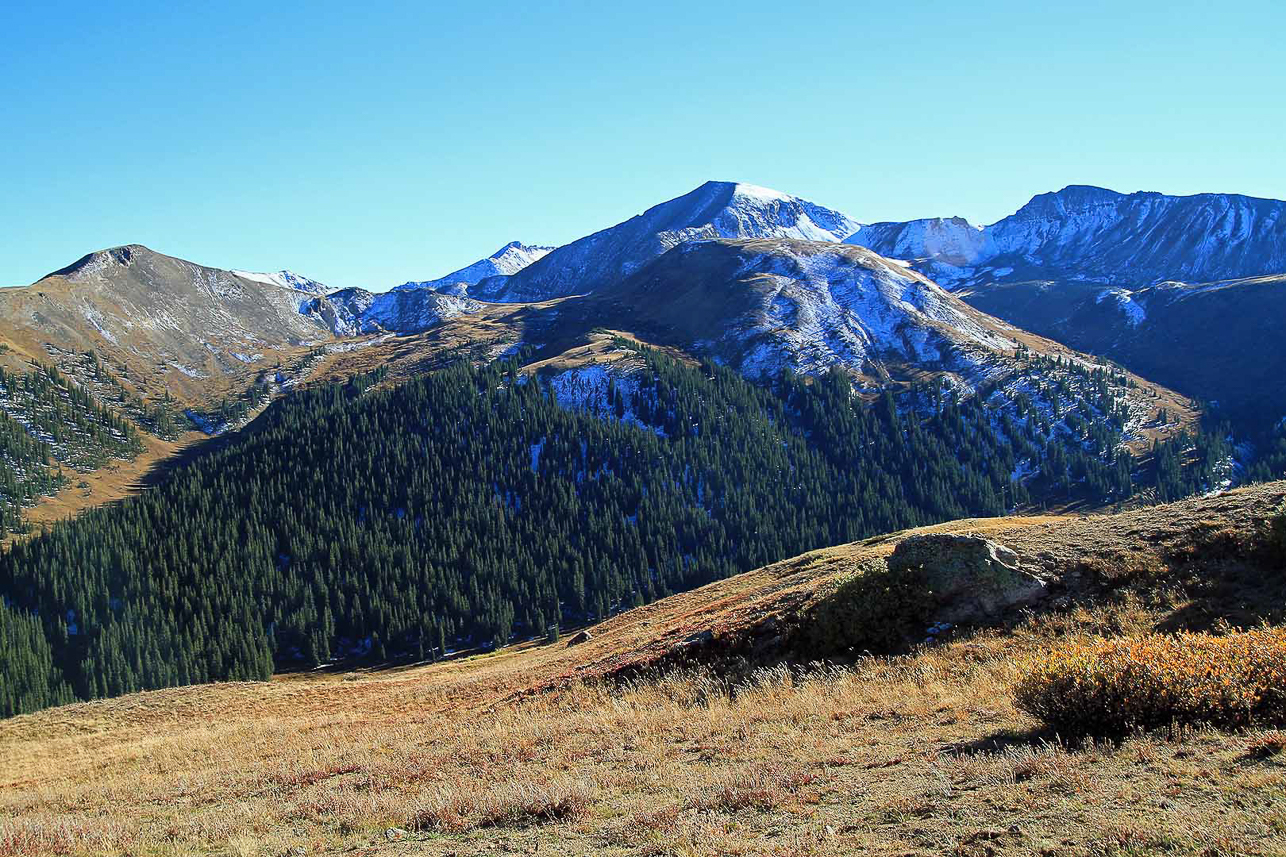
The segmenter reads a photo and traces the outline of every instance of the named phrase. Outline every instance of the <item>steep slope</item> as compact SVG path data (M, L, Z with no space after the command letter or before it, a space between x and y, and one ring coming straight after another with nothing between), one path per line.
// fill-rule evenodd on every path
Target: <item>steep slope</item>
M319 297L301 307L301 311L325 324L338 336L347 337L384 332L403 334L419 333L450 318L477 311L483 305L463 295L442 293L427 289L397 289L383 293L373 293L359 288L350 288Z
M1108 356L1142 375L1188 395L1216 404L1216 412L1253 431L1265 430L1286 416L1286 276L1245 278L1197 286L1172 282L1130 290L1080 282L992 283L963 289L959 296L981 310L1004 317L1026 329L1067 343L1078 349Z
M487 278L513 275L546 255L556 248L546 246L526 245L514 240L490 256L437 279L425 281L411 281L395 287L394 291L401 290L426 289L455 294L464 294L469 287Z
M137 244L92 253L28 287L0 291L0 338L31 359L47 360L92 349L123 370L139 392L159 395L168 390L182 401L196 402L233 388L257 368L330 337L332 332L316 320L300 314L300 308L317 294L279 284L292 282L317 288L313 281L279 275L241 275L160 254Z
M894 258L908 259L947 285L1040 279L1075 279L1133 288L1168 280L1203 282L1286 272L1286 202L1231 194L1166 195L1153 192L1126 194L1090 186L1070 186L1060 191L1037 195L1014 214L986 227L978 228L959 218L871 224L846 239Z
M810 240L840 241L860 226L845 215L804 200L748 184L711 181L685 195L653 207L631 219L558 248L512 276L483 280L468 291L475 298L492 301L538 301L560 296L589 293L637 270L643 264L684 241L720 238L792 238Z
M976 311L923 276L862 248L829 243L785 240L722 240L687 243L665 254L617 286L609 287L598 296L624 307L639 323L664 327L691 343L694 349L715 357L750 377L776 374L784 368L813 375L837 364L874 378L885 378L903 367L958 372L977 382L996 358L1017 348L1018 342L1004 326Z

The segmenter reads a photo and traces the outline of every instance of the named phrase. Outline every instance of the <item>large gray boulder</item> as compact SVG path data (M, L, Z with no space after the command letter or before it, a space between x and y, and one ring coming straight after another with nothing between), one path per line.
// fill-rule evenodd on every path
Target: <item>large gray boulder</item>
M940 623L973 623L995 619L1008 609L1036 602L1046 594L1045 582L1021 569L1018 554L1005 546L978 535L928 534L908 537L899 543L888 561L889 571L918 573L930 591L935 606L931 616Z

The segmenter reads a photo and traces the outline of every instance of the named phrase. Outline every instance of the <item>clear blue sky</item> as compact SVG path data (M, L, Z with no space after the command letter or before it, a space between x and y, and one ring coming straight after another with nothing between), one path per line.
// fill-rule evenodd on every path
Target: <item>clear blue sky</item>
M0 19L0 285L27 283L91 250L132 241L204 264L260 270L293 269L332 285L380 288L440 274L489 254L511 239L559 245L715 178L746 181L793 193L867 220L953 214L991 223L1038 193L1075 183L1182 193L1225 191L1286 199L1286 67L1280 56L1286 4L1276 0L1056 4L1047 11L1027 2L736 3L650 2L625 11L600 3L174 3L50 2L7 5Z

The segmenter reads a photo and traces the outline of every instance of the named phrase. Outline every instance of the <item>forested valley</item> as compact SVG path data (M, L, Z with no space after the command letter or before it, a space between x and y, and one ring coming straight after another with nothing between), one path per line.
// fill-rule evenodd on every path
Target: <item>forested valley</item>
M479 368L463 362L390 389L368 389L378 375L299 392L274 404L229 445L182 468L164 484L118 505L96 508L0 555L0 715L150 688L229 679L264 679L277 669L360 657L379 662L434 659L456 649L495 647L519 636L540 636L818 547L958 517L1001 514L1035 499L1017 475L1023 466L1047 474L1031 483L1033 492L1092 491L1100 501L1124 500L1141 480L1165 478L1167 492L1194 489L1208 472L1184 470L1176 460L1142 475L1118 449L1121 419L1088 423L1093 402L1069 397L1054 422L1026 401L1016 413L996 408L987 394L962 399L936 386L903 400L858 397L843 371L808 380L788 374L760 386L712 363L690 366L644 348L629 386L609 381L599 407L560 405L548 378L520 372L520 357ZM1105 372L1090 385L1109 403L1112 378Z

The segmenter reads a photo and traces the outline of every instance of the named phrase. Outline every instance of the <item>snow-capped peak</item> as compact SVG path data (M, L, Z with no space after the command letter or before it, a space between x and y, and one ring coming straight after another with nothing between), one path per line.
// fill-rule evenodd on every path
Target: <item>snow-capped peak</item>
M746 198L751 198L766 201L787 201L793 199L788 195L778 191L760 186L746 183L735 183L734 196Z
M470 286L490 277L505 277L517 273L552 251L554 247L535 245L527 245L517 241L511 241L487 258L480 260L437 279L425 281L410 281L395 287L394 291L425 289L463 295Z
M835 210L767 188L744 183L709 181L684 195L659 204L630 219L560 247L514 275L480 282L468 294L486 301L539 301L561 296L591 292L632 273L652 259L685 242L716 239L796 239L838 242L860 229L860 223Z
M264 273L233 270L232 274L242 279L263 284L319 295L324 295L332 291L329 287L309 278L287 270L283 270L271 273Z
M494 263L495 273L507 275L515 273L548 254L555 248L550 246L526 245L513 240L488 258Z
M1003 279L1070 279L1136 287L1172 280L1204 282L1276 273L1286 270L1286 202L1228 194L1167 195L1155 192L1122 193L1088 185L1071 185L1056 192L1038 194L1015 213L977 231L963 221L949 230L942 219L868 225L847 240L885 255L916 260L917 268L945 284L983 283Z

